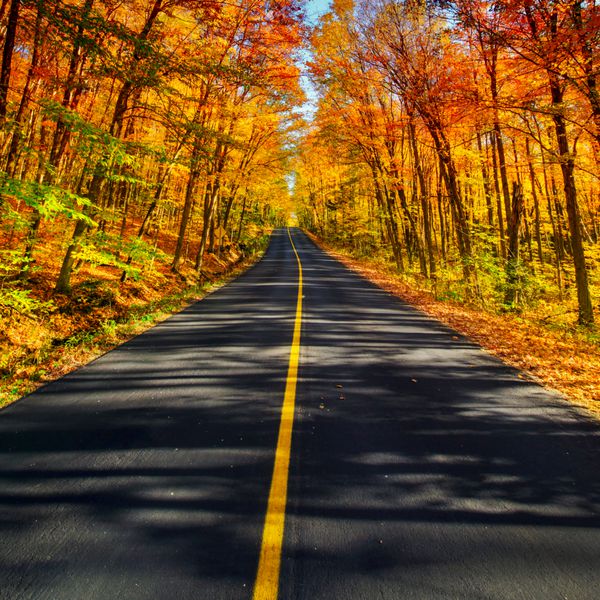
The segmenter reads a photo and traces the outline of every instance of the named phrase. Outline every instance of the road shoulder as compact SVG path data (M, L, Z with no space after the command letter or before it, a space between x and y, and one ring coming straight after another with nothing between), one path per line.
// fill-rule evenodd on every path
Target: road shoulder
M366 259L357 259L306 232L313 242L332 257L379 287L465 335L507 364L522 371L522 376L532 379L550 390L557 391L571 403L596 419L600 421L600 380L597 375L600 371L600 349L597 345L523 320L512 314L496 314L455 302L437 300L428 292L411 288L396 274Z

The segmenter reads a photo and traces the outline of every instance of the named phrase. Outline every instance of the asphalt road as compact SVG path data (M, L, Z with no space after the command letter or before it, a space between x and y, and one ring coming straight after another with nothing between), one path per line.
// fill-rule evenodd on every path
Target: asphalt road
M279 599L296 599L600 599L600 427L549 392L528 381L462 337L361 279L321 252L296 229L294 239L304 269L304 312ZM296 309L297 265L286 231L277 231L264 259L236 281L93 363L0 412L0 598L41 600L188 599L250 599L257 569Z

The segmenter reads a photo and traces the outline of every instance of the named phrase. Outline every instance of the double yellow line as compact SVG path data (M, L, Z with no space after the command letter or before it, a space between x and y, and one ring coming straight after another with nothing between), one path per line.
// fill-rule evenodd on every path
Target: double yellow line
M279 581L287 499L287 491L296 395L301 336L303 285L303 277L301 261L288 228L288 234L298 266L298 289L294 330L289 362L273 472L265 521L258 569L254 587L253 600L276 600L278 595Z

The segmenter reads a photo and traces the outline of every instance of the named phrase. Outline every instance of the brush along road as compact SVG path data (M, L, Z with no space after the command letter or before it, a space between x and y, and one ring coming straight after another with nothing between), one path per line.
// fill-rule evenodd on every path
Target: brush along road
M236 281L96 361L0 412L0 598L9 600L234 599L434 599L597 598L600 585L600 428L551 393L524 379L472 343L357 276L320 251L299 230L277 230L265 258Z

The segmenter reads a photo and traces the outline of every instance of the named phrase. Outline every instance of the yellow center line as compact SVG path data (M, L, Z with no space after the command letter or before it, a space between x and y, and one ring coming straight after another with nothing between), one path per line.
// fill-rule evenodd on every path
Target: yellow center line
M279 581L287 498L288 477L291 449L300 348L301 334L303 286L302 265L288 227L288 234L298 265L298 286L295 322L288 369L271 485L263 533L259 564L254 587L253 600L276 600L278 595Z

